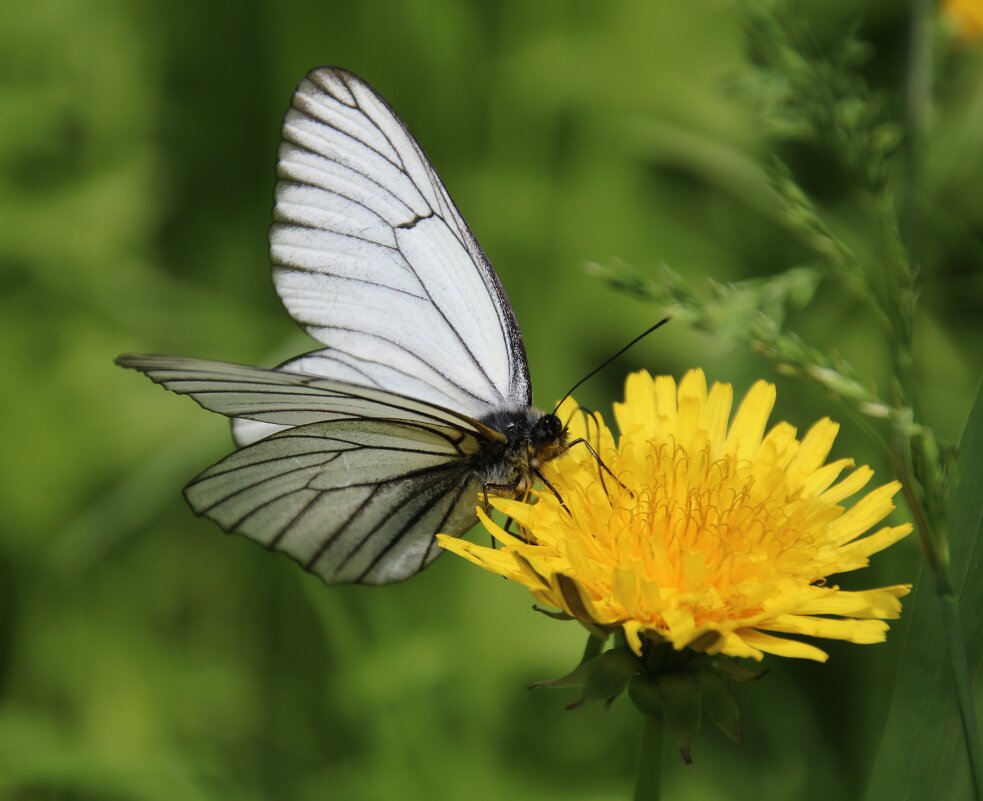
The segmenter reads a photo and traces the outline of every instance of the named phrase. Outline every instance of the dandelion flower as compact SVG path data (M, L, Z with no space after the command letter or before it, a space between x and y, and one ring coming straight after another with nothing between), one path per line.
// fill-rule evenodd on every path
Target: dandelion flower
M894 481L869 491L847 507L844 502L862 491L874 472L845 458L826 463L839 427L827 418L819 421L799 440L794 427L782 421L764 433L775 401L775 386L761 380L750 389L731 420L732 388L719 382L708 390L703 371L693 370L680 381L636 372L627 379L625 401L614 408L621 435L618 443L598 415L587 416L569 399L558 412L569 424L571 441L583 436L593 444L617 480L606 474L584 445L576 445L544 468L564 504L549 491L540 491L528 502L496 497L490 503L521 526L521 536L506 532L479 509L480 519L502 546L495 549L439 534L440 545L482 567L526 586L540 603L581 621L590 630L605 634L621 628L630 648L641 655L643 641L671 644L672 648L761 659L764 653L825 661L828 654L798 637L802 635L864 643L884 641L888 619L897 618L909 584L849 592L827 582L827 577L866 567L870 556L908 535L911 524L874 528L891 512L900 484Z

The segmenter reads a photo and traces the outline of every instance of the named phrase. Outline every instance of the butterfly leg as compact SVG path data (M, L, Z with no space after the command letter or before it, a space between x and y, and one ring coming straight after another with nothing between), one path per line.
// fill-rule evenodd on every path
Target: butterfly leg
M558 491L546 477L538 467L533 470L535 474L551 492L558 501L567 514L572 517L572 514Z

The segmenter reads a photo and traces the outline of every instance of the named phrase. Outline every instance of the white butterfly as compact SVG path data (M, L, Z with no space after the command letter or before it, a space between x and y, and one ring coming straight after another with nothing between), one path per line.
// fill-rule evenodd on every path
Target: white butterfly
M413 575L439 555L435 533L461 534L477 521L473 510L483 492L522 496L541 475L540 465L571 447L560 419L532 408L527 361L520 330L500 281L412 133L379 95L358 77L338 68L318 68L300 82L283 124L271 241L274 284L290 315L326 347L269 369L178 356L124 355L116 363L139 370L171 391L192 396L202 407L233 417L233 434L241 448L192 480L183 493L196 513L289 555L328 582L390 583Z

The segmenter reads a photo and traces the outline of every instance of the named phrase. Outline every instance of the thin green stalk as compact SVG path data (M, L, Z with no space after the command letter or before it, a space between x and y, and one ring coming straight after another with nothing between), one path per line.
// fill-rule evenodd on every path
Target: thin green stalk
M665 731L665 725L662 719L646 715L641 743L639 748L635 789L633 797L634 801L658 801L661 797L661 783L663 760L663 751Z

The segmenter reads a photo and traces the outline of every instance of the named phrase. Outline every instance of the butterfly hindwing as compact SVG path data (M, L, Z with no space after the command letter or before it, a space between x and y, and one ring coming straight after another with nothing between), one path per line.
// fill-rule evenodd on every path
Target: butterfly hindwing
M195 478L184 492L195 513L207 516L228 531L239 532L273 549L284 551L306 568L328 582L387 583L400 580L418 572L439 553L434 537L435 532L462 533L475 523L474 509L480 487L467 462L480 446L476 439L454 428L383 420L340 420L291 428L236 451Z

